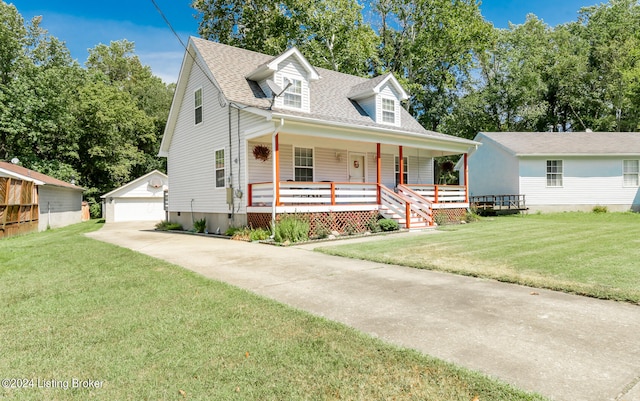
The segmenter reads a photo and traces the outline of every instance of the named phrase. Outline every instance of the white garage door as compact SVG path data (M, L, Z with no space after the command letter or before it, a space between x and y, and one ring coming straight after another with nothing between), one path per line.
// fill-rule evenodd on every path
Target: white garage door
M163 207L163 199L134 199L120 198L114 200L114 222L135 221L160 221L165 219L165 213Z

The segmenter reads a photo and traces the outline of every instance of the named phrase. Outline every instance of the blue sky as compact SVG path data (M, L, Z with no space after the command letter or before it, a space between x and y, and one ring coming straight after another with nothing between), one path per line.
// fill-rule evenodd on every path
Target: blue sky
M153 73L167 82L176 82L184 50L178 40L169 29L155 7L151 0L129 0L91 1L61 0L7 0L15 6L26 21L38 15L43 15L42 27L48 30L50 34L65 42L72 55L79 63L84 64L88 55L87 50L101 43L108 44L112 41L124 39L135 42L137 54L143 64L151 66ZM598 0L483 0L480 8L485 18L499 28L506 28L509 22L517 24L523 23L527 14L533 13L551 26L576 20L581 7L599 4ZM198 23L194 11L190 6L192 0L155 0L179 35L186 44L190 35L197 36Z

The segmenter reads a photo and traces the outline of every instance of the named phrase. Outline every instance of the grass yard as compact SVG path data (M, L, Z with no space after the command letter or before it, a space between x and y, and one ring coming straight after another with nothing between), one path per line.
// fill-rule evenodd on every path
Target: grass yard
M247 292L203 277L153 258L85 237L82 233L100 228L95 221L42 233L0 240L0 378L15 380L1 383L19 385L27 388L0 388L0 399L15 400L413 400L491 400L543 400L539 396L527 394L477 374L412 351L391 346L344 326L290 308Z
M557 290L595 297L636 303L640 303L640 213L559 213L553 214L510 216L486 218L479 222L465 225L445 226L440 229L441 233L396 239L392 236L383 241L327 247L318 250L335 255L456 273Z

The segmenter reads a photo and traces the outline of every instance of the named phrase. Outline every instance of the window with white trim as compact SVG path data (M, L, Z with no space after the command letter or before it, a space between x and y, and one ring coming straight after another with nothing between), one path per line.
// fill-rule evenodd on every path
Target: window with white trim
M203 119L203 96L202 88L198 88L194 93L194 101L195 119L195 123L196 125L202 123Z
M623 160L623 181L625 187L636 187L640 186L640 160Z
M563 187L563 160L546 160L546 177L547 187Z
M224 149L220 149L215 151L215 181L216 179L215 188L225 188L225 160Z
M313 182L313 148L300 148L296 147L294 151L294 181Z
M395 100L387 98L382 98L382 121L386 123L395 123L396 114L395 105Z
M287 81L291 83L287 88L284 93L284 99L283 97L284 106L296 108L302 108L302 82L297 79L285 78L285 84Z
M403 180L404 184L408 184L408 160L406 156L403 156ZM400 173L399 156L395 156L395 174L396 186L400 184Z

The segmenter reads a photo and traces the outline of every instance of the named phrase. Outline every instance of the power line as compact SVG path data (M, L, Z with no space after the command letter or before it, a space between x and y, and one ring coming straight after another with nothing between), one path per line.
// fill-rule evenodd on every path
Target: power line
M227 101L222 92L217 86L203 67L199 64L197 59L189 52L187 47L174 28L160 7L155 0L150 0L166 24L173 34L177 39L182 47L192 60L199 69L216 90L218 93L218 100L221 107L226 107Z

